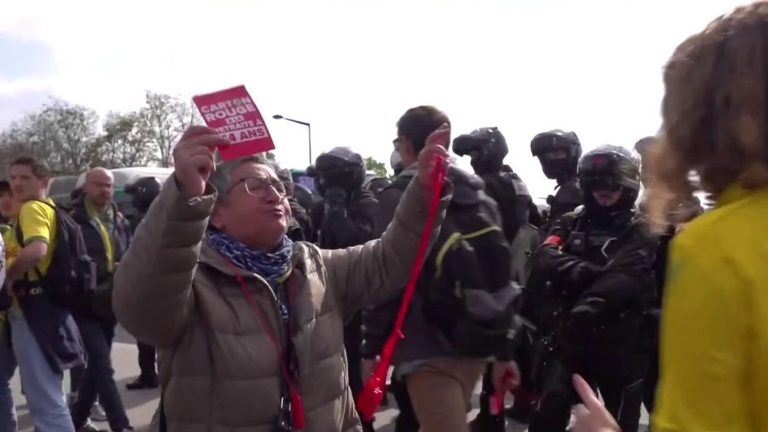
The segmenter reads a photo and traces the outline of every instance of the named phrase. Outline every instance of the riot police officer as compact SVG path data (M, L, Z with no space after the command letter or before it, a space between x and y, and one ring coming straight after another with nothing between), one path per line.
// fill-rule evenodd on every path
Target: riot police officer
M364 190L365 168L363 160L360 155L345 147L337 147L317 157L314 167L315 186L323 200L314 207L312 213L313 226L318 227L317 236L319 248L327 249L339 249L362 244L374 238L374 214L378 201L371 191ZM344 330L345 347L347 352L350 387L355 398L362 387L361 355L362 333L362 320L359 312L346 323ZM372 423L363 422L364 432L373 431Z
M471 164L476 174L484 180L486 185L486 191L497 203L503 219L503 228L508 241L513 242L519 228L531 222L536 222L539 218L539 213L524 182L511 168L503 163L503 159L508 153L508 148L504 135L495 127L486 127L475 130L468 134L458 136L453 142L453 151L460 156L468 155L471 159Z
M477 129L468 134L458 136L453 142L453 151L460 156L469 155L474 172L485 181L485 190L497 203L501 214L504 233L513 250L513 261L512 266L516 281L521 284L525 283L527 256L538 244L538 232L531 223L540 221L540 215L524 182L509 166L502 163L509 150L504 136L497 127L486 127ZM484 376L482 392L480 396L480 413L472 423L473 430L485 432L505 431L505 423L503 415L494 415L490 414L489 398L493 391L490 367ZM520 367L524 369L526 364L523 353L517 353L516 358ZM522 238L531 239L527 241Z
M568 132L558 129L537 134L531 142L531 151L533 156L538 158L546 177L557 181L556 192L554 196L550 195L547 199L547 203L550 207L545 230L562 215L573 210L582 203L582 197L576 176L577 165L582 153L581 143L575 132Z
M602 146L584 155L578 166L578 177L585 205L576 211L565 215L553 223L547 239L533 256L534 268L529 283L529 290L535 293L540 328L543 336L539 343L539 350L544 377L542 394L538 410L532 415L529 431L534 432L564 431L569 419L571 406L578 401L570 383L571 373L579 373L600 391L608 409L617 419L623 432L637 432L647 363L648 335L645 314L655 303L656 291L653 267L658 243L649 233L635 206L640 188L640 168L638 159L625 148L614 146Z

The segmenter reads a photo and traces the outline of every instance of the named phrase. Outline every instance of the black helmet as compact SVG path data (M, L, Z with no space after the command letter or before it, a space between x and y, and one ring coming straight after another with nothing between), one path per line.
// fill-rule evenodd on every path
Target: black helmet
M477 174L483 174L500 170L503 164L503 159L508 153L508 147L504 137L497 127L485 127L474 130L469 134L461 135L454 139L453 144L453 152L460 156L469 155L471 158L471 163L474 169Z
M544 173L548 178L561 181L573 177L576 173L578 161L582 153L582 149L580 141L575 132L568 132L558 129L540 133L535 136L531 142L531 151L533 156L539 158ZM555 152L564 152L563 157L553 157Z
M625 148L612 145L603 145L585 154L579 162L578 167L578 174L580 185L584 195L584 201L588 208L597 206L591 193L598 190L608 190L615 191L622 190L622 195L618 203L612 206L611 210L620 210L633 208L639 194L640 186L640 163L637 156Z
M354 152L350 149L346 147L336 147L328 152L324 153L317 157L314 167L314 174L317 191L323 197L328 188L339 187L350 193L361 188L365 179L365 165L360 154Z
M149 176L151 177L140 177L125 187L125 193L132 196L131 202L134 208L141 213L145 213L147 211L154 200L160 194L161 185L158 178Z

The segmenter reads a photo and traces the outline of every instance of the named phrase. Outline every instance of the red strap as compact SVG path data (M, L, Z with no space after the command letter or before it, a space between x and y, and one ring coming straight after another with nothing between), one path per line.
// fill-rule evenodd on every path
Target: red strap
M546 245L560 246L562 243L562 239L560 236L554 235L549 235L545 240L543 244Z
M293 422L292 426L298 430L304 429L304 417L303 406L299 390L286 365L285 360L281 346L275 331L269 323L266 313L263 308L253 296L238 269L227 259L224 261L230 266L234 273L239 286L244 296L249 303L267 334L274 347L278 362L281 368L281 372L288 386L291 405L291 413ZM287 337L292 337L293 326L289 319L289 333ZM290 302L291 291L289 288L289 300Z
M412 266L411 271L392 331L385 343L376 366L358 396L357 403L357 408L364 421L372 421L374 413L381 403L385 392L386 378L393 354L399 339L403 338L402 327L410 305L423 264L426 258L435 221L439 208L439 204L447 168L444 160L440 157L436 163L436 167L433 173L432 183L433 187L431 199L429 203L427 217L422 231L415 259Z

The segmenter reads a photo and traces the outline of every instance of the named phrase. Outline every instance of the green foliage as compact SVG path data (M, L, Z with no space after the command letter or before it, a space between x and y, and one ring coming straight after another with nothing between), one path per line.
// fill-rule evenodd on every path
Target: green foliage
M383 177L388 177L387 169L385 164L376 160L371 157L367 157L365 160L366 171L372 171L376 176Z
M0 171L12 160L21 155L30 155L46 161L56 175L77 175L94 166L113 168L147 165L153 163L163 166L172 166L172 150L185 130L192 124L201 123L199 115L190 102L169 95L147 92L144 105L135 111L122 113L112 111L106 115L101 126L97 113L92 109L57 99L52 99L36 112L30 113L13 123L0 133Z

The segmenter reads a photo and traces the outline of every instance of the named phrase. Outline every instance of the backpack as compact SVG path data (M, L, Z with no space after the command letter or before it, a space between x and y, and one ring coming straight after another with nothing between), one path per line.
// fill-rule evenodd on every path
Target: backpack
M45 275L42 275L38 268L34 268L42 289L56 305L69 309L76 308L92 300L96 286L96 263L88 254L80 226L67 211L48 202L40 200L40 202L50 207L54 210L56 221L56 230L55 247L53 251L50 264ZM20 224L16 224L16 234L19 244L23 246L23 235Z
M438 329L455 351L463 357L476 358L485 358L510 351L515 339L518 326L516 313L520 294L520 286L513 282L512 263L512 253L509 243L494 211L495 203L484 193L482 181L477 177L449 168L448 178L453 182L454 192L439 234L424 264L419 281L419 288L423 301L422 310L427 321ZM398 179L392 186L402 188L408 183Z
M519 229L529 223L532 199L525 183L521 180L519 176L510 170L497 173L483 175L482 178L485 182L486 186L485 191L498 205L502 220L502 225L508 242L511 244L515 238Z

